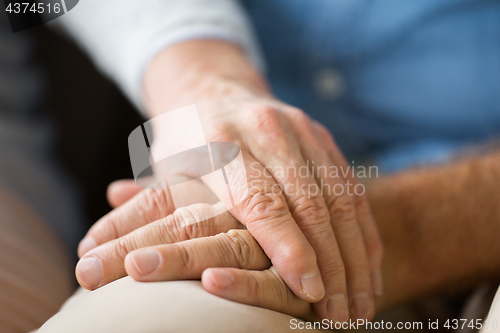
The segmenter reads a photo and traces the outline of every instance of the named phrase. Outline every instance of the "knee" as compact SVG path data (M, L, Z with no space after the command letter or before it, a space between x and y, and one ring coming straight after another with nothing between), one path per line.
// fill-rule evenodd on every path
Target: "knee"
M38 333L75 332L123 332L180 332L185 333L202 331L219 333L230 332L251 332L262 331L285 332L289 330L291 317L272 311L232 302L215 296L205 291L199 281L182 281L147 283L141 283L126 277L103 287L95 291L79 295L41 328Z

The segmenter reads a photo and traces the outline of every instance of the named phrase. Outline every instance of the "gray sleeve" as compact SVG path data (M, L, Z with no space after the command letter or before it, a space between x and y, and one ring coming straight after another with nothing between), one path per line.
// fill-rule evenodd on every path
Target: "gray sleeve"
M178 42L191 39L206 38L227 40L241 45L246 51L249 57L259 69L263 70L263 61L247 17L239 2L235 0L142 0L138 1L124 0L86 0L80 2L76 7L58 20L89 54L100 69L115 81L136 106L142 109L142 80L145 69L154 56L163 49Z

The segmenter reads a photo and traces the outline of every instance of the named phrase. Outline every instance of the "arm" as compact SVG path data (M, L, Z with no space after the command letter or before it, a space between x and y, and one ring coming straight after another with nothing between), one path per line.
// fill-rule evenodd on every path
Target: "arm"
M235 45L226 42L214 40L197 40L177 44L165 50L154 58L145 74L143 90L148 117L152 118L179 107L200 102L215 104L222 99L230 96L238 102L252 102L256 97L269 98L273 97L263 76L248 59L242 49ZM207 118L214 117L219 110L211 108L199 108L198 112L204 112L203 116Z
M228 0L150 1L131 3L114 0L105 2L88 0L64 16L63 22L106 72L118 82L139 107L144 106L150 118L167 112L178 106L196 103L205 124L204 132L207 141L233 142L240 146L246 163L256 163L260 171L270 170L270 177L256 177L248 197L244 192L245 175L236 172L226 175L240 181L235 186L243 191L232 195L244 197L242 204L232 211L259 242L289 286L301 298L316 303L321 317L345 320L350 314L355 318L371 318L374 307L374 297L382 293L381 265L382 249L378 233L365 198L329 193L325 195L318 190L320 182L343 186L355 180L307 175L303 177L281 177L275 167L307 168L306 161L322 165L347 165L334 143L321 137L325 129L315 123L303 112L273 98L255 67L258 62L256 48L243 12L236 2ZM95 227L83 244L101 244L113 238ZM122 224L117 230L128 230L137 223L125 216L120 219ZM108 277L82 283L90 289L109 282ZM270 192L276 184L290 192L277 195ZM317 191L312 194L302 190L311 186ZM161 141L160 132L154 136ZM84 253L82 245L80 255Z
M374 215L380 227L386 250L386 259L384 263L384 273L387 289L379 304L382 308L434 292L451 292L468 288L489 279L498 279L500 272L500 190L500 153L495 152L488 155L474 157L440 166L411 170L375 181L367 188Z
M415 300L426 295L451 293L465 290L485 281L496 279L500 276L500 246L498 241L500 212L497 204L500 197L497 185L500 181L500 153L493 153L487 156L474 157L440 166L420 168L376 180L367 185L368 196L381 231L386 251L384 259L384 280L387 290L377 303L377 311L402 303ZM105 267L119 267L125 256L125 265L129 274L139 281L150 281L156 279L171 280L201 277L204 288L214 294L227 299L251 305L264 307L309 320L315 320L310 305L294 295L273 268L262 271L248 261L265 255L257 244L246 238L249 250L242 255L240 245L227 248L228 242L220 240L228 234L219 234L219 239L213 242L211 238L201 238L179 243L175 246L165 245L155 248L173 265L184 266L189 262L190 268L186 270L167 270L162 274L157 271L148 276L141 275L131 263L141 258L138 249L159 244L166 234L186 234L175 229L183 223L176 222L173 226L159 229L148 226L140 228L117 241L112 241L93 250L88 254L101 257ZM182 248L189 254L184 256L173 256L171 252ZM199 232L189 228L191 235L205 232L211 228L201 228ZM219 245L223 248L214 256L207 248L216 249ZM175 219L169 218L154 223L171 224ZM180 214L187 217L196 214L196 207L187 207L193 210L192 214ZM123 252L120 257L111 256L118 249ZM238 237L232 237L230 241L238 243ZM225 225L211 220L215 225ZM198 258L191 261L185 258ZM236 266L244 269L230 268Z

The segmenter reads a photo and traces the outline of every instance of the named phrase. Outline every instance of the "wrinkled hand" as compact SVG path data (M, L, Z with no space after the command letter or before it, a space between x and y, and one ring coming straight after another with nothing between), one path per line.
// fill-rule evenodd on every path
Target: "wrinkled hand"
M321 296L321 284L313 277L317 261L326 290L324 299L314 307L321 318L332 318L334 312L338 321L348 318L350 308L351 319L371 318L374 310L374 296L382 293L381 263L382 259L382 244L366 198L349 191L349 187L358 184L351 174L348 164L328 131L320 124L311 120L303 111L270 98L256 98L249 101L217 109L222 111L203 111L211 116L212 126L208 126L207 138L211 141L235 142L246 152L245 161L249 171L250 200L231 211L250 231L271 259L275 267L287 284L300 298L316 303ZM333 165L344 172L331 178L328 170ZM303 168L309 168L310 172L305 176L299 172ZM283 191L281 196L275 194L276 184ZM296 233L297 226L307 242ZM262 178L257 179L263 169Z
M328 131L299 110L270 98L245 97L241 100L228 99L221 103L197 105L207 125L204 129L208 142L233 142L241 147L247 170L247 178L236 170L227 170L227 176L232 183L239 184L241 189L246 189L249 182L249 193L242 203L230 211L234 217L246 226L268 256L279 274L294 293L306 301L317 302L313 307L321 318L330 318L336 321L371 318L374 312L374 296L382 294L381 264L382 258L382 244L366 198L348 192L346 187L357 185L356 181L348 171L345 177L329 177L328 173L314 171L304 177L279 171L293 169L326 167L335 166L348 170L348 165ZM89 231L80 248L80 256L88 249L124 235L137 228L165 217L173 211L172 204L161 190L145 190L101 220ZM322 191L324 184L344 191ZM282 193L276 193L276 186L280 186ZM237 196L242 193L232 193Z
M104 285L128 274L137 281L164 281L186 279L202 279L202 284L207 291L224 298L246 304L267 308L301 318L310 320L315 318L311 304L295 296L280 277L259 245L247 230L241 229L242 225L228 212L223 213L214 218L198 223L194 223L196 217L224 210L223 206L219 203L214 205L199 204L179 209L168 217L142 227L124 236L93 249L84 256L78 265L78 280L85 287L93 288ZM121 187L132 191L120 194L126 197L135 191L134 187L122 182ZM123 200L119 195L111 196L116 202ZM98 263L97 273L89 268Z

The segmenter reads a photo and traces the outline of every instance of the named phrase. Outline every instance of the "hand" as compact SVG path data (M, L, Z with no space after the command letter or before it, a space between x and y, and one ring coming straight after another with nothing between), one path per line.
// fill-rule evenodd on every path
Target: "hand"
M196 238L212 236L243 227L225 208L221 202L214 205L197 204L177 209L173 214L143 226L123 236L105 243L85 253L77 265L76 270L77 279L82 286L88 289L95 289L124 276L128 274L137 279L142 280L140 275L148 275L148 281L152 281L152 277L160 279L168 279L168 275L175 278L187 272L183 267L176 267L172 262L180 256L198 266L205 265L212 267L211 258L199 263L189 252L190 243L184 241ZM138 252L130 257L129 253L137 249L154 246L168 259L169 266L163 265L162 270L155 275L145 274L147 264L152 262L142 255L146 252ZM209 250L206 254L214 255L214 258L228 258L227 263L230 267L237 267L239 261L234 259L231 261L223 250L219 249L220 253ZM256 264L248 261L250 267L266 268L270 265L267 256L264 260L260 255ZM255 247L255 240L247 236L246 241L250 243ZM191 271L192 277L183 276L187 278L197 278L196 274ZM216 216L209 219L202 219L206 215ZM172 248L165 244L173 244ZM135 261L125 260L126 257ZM197 222L200 218L204 222ZM228 240L227 245L231 245Z
M349 170L348 165L328 131L321 125L313 121L302 111L268 97L255 97L247 101L240 101L231 106L214 103L215 111L204 111L212 117L209 122L207 140L238 143L244 154L248 181L250 190L248 199L231 211L236 218L244 224L256 239L273 262L274 266L296 295L310 302L318 302L323 292L321 282L313 277L317 261L326 290L325 298L314 306L320 317L343 321L349 319L349 311L352 319L370 319L374 312L374 296L382 294L381 262L383 248L365 196L348 193L348 185L356 186L357 182L348 171L346 177L331 177L320 169L329 170L332 165L342 170ZM228 177L232 183L244 178L236 170L229 170ZM323 188L324 184L330 189L342 188L341 194ZM303 168L310 171L305 177L297 172ZM335 302L336 311L327 305L330 299ZM276 188L282 189L282 195L276 195ZM235 99L234 95L228 98Z
M312 271L316 265L316 255L323 274L323 280L327 282L327 295L336 301L336 309L341 308L345 312L335 313L337 321L344 321L348 319L347 286L351 296L352 318L367 319L373 314L373 296L369 272L370 267L375 271L372 275L374 292L382 288L376 284L379 280L375 257L369 268L367 254L373 257L378 253L371 253L366 250L362 231L364 227L366 241L378 242L378 234L363 196L356 198L346 194L338 197L328 191L325 196L292 190L279 196L273 196L272 190L276 179L283 188L307 186L322 181L332 187L339 183L345 185L346 180L337 178L299 179L286 179L272 176L272 168L267 168L271 174L265 174L263 165L247 153L245 158L250 186L250 200L232 210L233 214L246 225L266 251L271 256L278 251L289 256L280 264L287 272L281 274L290 280L290 273L287 269L292 261L301 266L295 270ZM173 211L165 192L161 190L145 190L101 220L92 228L85 240L92 239L98 244L114 239L144 225L166 216ZM315 161L316 165L340 165L347 168L347 164L342 157L328 133L318 124L312 122L310 126L314 128L310 146L320 151L320 142L330 148L329 154L319 152L318 154L325 162L319 164L312 149L307 152L307 159ZM255 107L249 107L237 113L245 120L255 115ZM293 137L284 139L285 148L274 144L272 153L289 150L288 142L293 142ZM227 126L236 129L245 135L244 128L239 129L236 119L225 119ZM287 171L287 166L280 161L274 160L271 153L267 165L280 165ZM367 297L361 305L356 304L352 299L359 294ZM244 146L240 139L226 138L222 141L236 141L244 152L249 148ZM228 171L229 179L238 179L242 176ZM259 209L263 202L268 205L269 209ZM294 251L283 248L281 244L287 244ZM295 259L301 257L307 266ZM275 261L275 267L280 267L279 259ZM304 297L309 301L317 301L312 297ZM278 235L278 240L271 238L272 234ZM316 249L315 254L310 248L309 243ZM296 152L302 161L301 152ZM355 179L350 178L350 183L355 183ZM253 156L260 152L252 151ZM268 154L264 149L260 153ZM284 117L284 124L289 121ZM306 144L303 139L299 144ZM298 157L289 156L291 160ZM318 308L326 304L318 304ZM259 170L258 174L252 170ZM293 184L296 180L298 185Z
M223 205L218 204L213 206L205 205L194 205L180 209L168 218L142 227L129 234L100 246L87 253L77 267L77 274L79 281L83 286L88 287L81 279L96 278L88 269L95 260L99 260L101 276L97 285L101 286L127 274L139 281L163 281L185 279L202 279L203 286L210 292L225 298L242 303L267 308L307 320L316 320L311 304L295 296L270 264L269 260L258 244L247 230L237 229L242 227L228 211L211 220L200 223L191 224L195 216L206 214L205 210L221 210ZM115 186L125 188L130 184L120 183ZM228 267L228 269L207 269L210 267ZM134 186L128 186L131 191L135 191ZM90 265L84 262L90 259ZM110 190L111 197L116 198Z
M227 171L229 181L241 189L241 193L232 193L243 201L230 212L244 224L259 243L291 290L302 299L317 303L314 307L320 317L344 322L347 318L357 319L371 318L374 311L374 296L382 293L381 265L382 259L382 244L366 198L362 195L349 194L347 188L357 184L348 171L346 177L331 177L317 170L334 166L347 170L348 166L333 139L325 128L311 120L304 112L276 100L259 84L252 82L241 82L243 77L249 76L242 69L241 52L234 46L220 42L199 41L191 43L183 43L169 49L155 60L146 77L146 90L152 117L175 107L165 101L175 100L183 105L195 102L201 115L207 141L233 142L241 147L247 169L247 176L236 170ZM171 203L161 191L145 191L141 199L136 199L119 211L113 212L111 218L104 218L85 239L85 243L98 245L166 215L172 211ZM279 170L291 170L306 168L311 171L305 177L284 174ZM339 188L343 191L322 191L325 183L330 189ZM242 199L248 181L250 185L248 196ZM97 235L95 230L110 229L108 233ZM217 73L218 65L224 70L230 68L231 72ZM277 186L283 189L283 193L272 193ZM175 81L180 77L189 79L187 83ZM210 53L215 48L222 48L223 52ZM211 62L197 66L197 60ZM203 53L202 60L194 58ZM313 161L317 172L312 172ZM144 206L138 208L139 202L144 202ZM336 310L329 305L335 304Z

